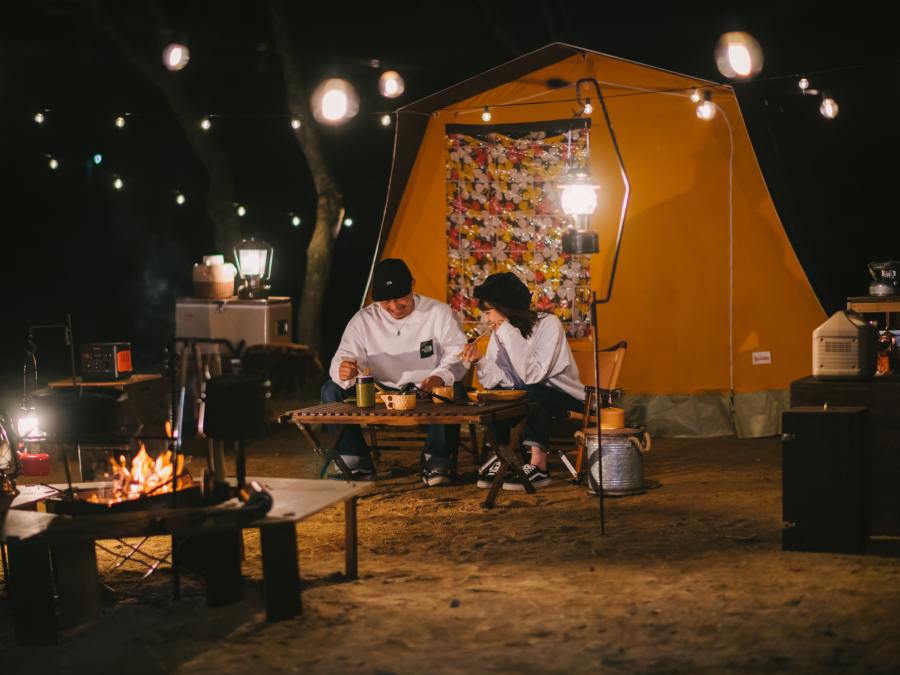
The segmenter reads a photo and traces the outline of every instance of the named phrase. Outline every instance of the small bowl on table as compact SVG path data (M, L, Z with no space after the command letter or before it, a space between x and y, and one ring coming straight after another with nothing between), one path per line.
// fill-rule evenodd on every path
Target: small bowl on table
M415 408L417 399L416 394L384 393L381 396L383 403L388 410L396 410L400 411L409 410Z
M432 388L431 393L452 401L454 398L454 386L440 386ZM447 402L433 396L432 396L432 401L436 406Z

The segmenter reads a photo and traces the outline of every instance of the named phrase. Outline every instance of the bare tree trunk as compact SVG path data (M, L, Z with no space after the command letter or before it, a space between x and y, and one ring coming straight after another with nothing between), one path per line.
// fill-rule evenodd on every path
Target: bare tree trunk
M225 152L215 142L211 136L200 128L201 115L191 104L176 75L165 70L161 62L160 53L150 54L140 48L112 19L98 0L93 0L90 4L95 20L107 36L133 66L158 89L170 106L191 146L205 168L209 179L206 201L207 215L214 227L214 241L217 248L226 254L237 241L240 229L234 203L233 175Z
M326 159L320 139L313 125L308 123L293 131L306 159L314 182L317 195L317 209L315 229L307 251L307 265L300 308L297 321L298 339L318 353L320 345L320 318L323 299L331 268L331 259L334 243L340 228L344 212L343 199L332 171ZM267 0L276 46L281 59L285 83L287 104L291 115L306 120L309 103L308 93L300 72L299 61L289 32L285 6L282 0Z

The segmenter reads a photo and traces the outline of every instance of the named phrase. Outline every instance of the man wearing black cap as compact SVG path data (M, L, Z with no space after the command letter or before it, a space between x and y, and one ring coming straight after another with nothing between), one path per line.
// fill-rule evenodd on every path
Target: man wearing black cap
M385 259L377 264L373 271L371 292L374 302L356 313L348 324L330 366L330 380L323 385L321 395L323 402L341 401L350 394L358 373L370 373L376 382L387 387L399 389L412 383L426 392L437 386L450 386L461 379L469 367L458 357L466 340L457 319L448 305L414 293L415 282L407 265L401 259ZM423 453L423 481L429 486L450 484L450 458L455 452L459 433L458 426L431 425ZM335 445L356 480L373 480L374 471L369 449L359 428L352 425L343 425Z
M479 382L485 388L508 388L525 389L531 405L523 433L523 445L530 449L531 460L522 467L528 481L538 489L551 482L547 466L551 421L568 410L583 410L584 388L561 321L553 314L539 314L531 309L531 291L517 276L509 272L492 274L474 290L485 321L491 325L492 333L486 352L483 357L475 344L466 345L461 356L468 363L476 363ZM478 482L479 487L489 487L500 467L498 460ZM503 482L503 488L509 490L524 490L524 485L512 474ZM502 443L509 438L509 424L497 423L494 430Z

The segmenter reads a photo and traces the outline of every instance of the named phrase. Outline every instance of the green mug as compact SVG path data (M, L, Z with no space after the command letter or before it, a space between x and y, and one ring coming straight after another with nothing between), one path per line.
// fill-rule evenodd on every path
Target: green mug
M356 381L356 406L362 408L368 408L375 406L375 389L373 376L369 375L358 375Z

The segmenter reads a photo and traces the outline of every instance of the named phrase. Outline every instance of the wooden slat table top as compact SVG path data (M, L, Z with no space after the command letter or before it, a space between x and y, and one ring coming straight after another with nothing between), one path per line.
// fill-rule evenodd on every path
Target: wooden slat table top
M288 522L296 523L332 506L361 495L374 486L370 483L266 477L248 477L267 487L273 496L273 507L264 517L256 517L251 513L243 512L236 500L208 507L169 509L113 514L84 515L75 517L11 509L0 527L0 541L44 540L51 541L101 539L159 534L208 532L239 528L253 528ZM78 483L79 487L101 487L109 483ZM52 486L64 490L65 485Z
M89 387L112 388L124 389L125 386L163 379L161 374L148 373L133 374L130 378L125 380L109 381L83 381L81 377L76 377L77 386ZM48 383L48 387L52 389L59 389L72 388L73 384L71 378L59 380Z
M419 400L414 409L404 411L388 410L382 404L369 408L357 408L355 404L342 402L322 404L285 412L279 418L284 422L294 423L331 424L375 424L389 426L410 426L436 424L480 424L492 421L520 417L527 412L527 401L488 402L469 405L460 403L448 404L435 404L429 400Z
M858 296L847 298L847 309L864 313L896 312L900 312L900 296Z

